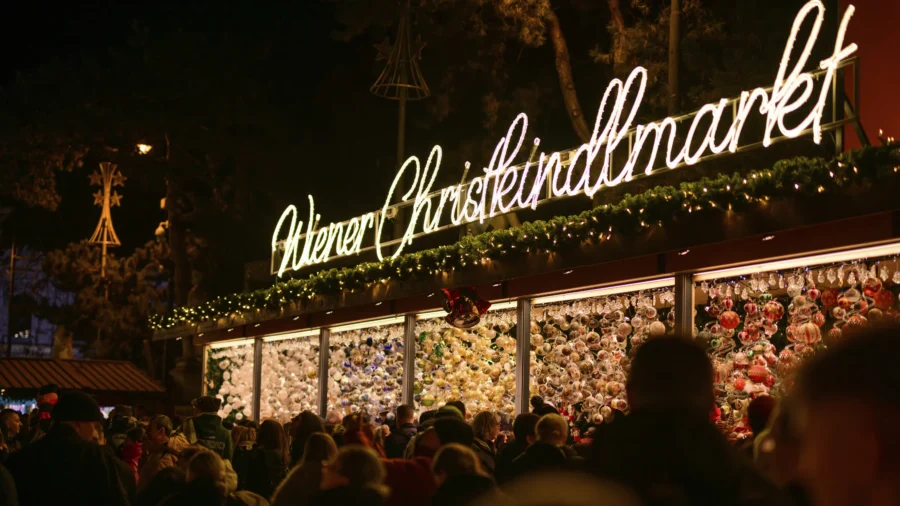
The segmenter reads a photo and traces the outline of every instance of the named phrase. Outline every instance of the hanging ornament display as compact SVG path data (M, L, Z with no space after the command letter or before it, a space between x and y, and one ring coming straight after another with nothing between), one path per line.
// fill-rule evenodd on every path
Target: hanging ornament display
M225 420L232 421L252 418L254 353L254 347L252 343L231 346L211 349L208 353L206 377L208 394L218 397L223 400L218 414Z
M445 318L446 322L452 326L457 328L466 329L471 328L478 324L482 315L487 312L491 305L489 301L478 298L475 287L467 287L453 290L447 289L441 289L445 297L443 307L448 314Z
M260 419L274 419L282 423L287 422L302 411L318 412L318 381L319 339L318 335L314 335L263 343L262 355Z

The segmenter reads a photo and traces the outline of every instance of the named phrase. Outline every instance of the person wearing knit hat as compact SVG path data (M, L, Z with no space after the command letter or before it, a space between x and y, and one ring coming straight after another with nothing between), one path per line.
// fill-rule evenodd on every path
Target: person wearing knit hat
M102 430L103 415L94 399L84 392L72 391L60 395L52 413L52 425L46 436L10 456L5 464L17 485L20 506L34 506L54 504L64 504L74 506L92 506L96 505L127 506L135 495L135 478L128 465L97 444Z

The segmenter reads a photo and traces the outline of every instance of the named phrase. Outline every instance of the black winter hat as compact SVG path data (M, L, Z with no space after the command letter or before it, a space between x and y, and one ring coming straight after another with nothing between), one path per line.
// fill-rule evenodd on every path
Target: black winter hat
M105 419L96 401L89 395L80 391L70 391L61 395L58 402L54 408L52 414L52 420L56 422L103 422Z

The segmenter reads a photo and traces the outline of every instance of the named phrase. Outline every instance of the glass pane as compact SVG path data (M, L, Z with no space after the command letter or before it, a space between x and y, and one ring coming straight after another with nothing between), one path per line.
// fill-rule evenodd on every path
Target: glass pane
M403 348L404 326L399 323L343 332L333 332L330 338L328 410L337 410L342 416L364 410L377 422L382 421L387 413L402 402Z
M318 414L319 335L311 335L263 343L261 381L262 386L260 412L261 419L274 419L282 423L288 422L302 411L309 411Z
M751 434L745 420L748 404L753 398L764 395L782 396L791 386L798 366L832 343L850 337L874 321L898 318L897 294L900 289L900 275L897 257L869 258L835 264L809 266L781 271L767 271L731 278L695 282L694 299L696 306L695 337L706 346L715 366L720 426L731 439L743 439Z
M516 310L500 310L487 312L476 327L469 329L452 328L442 317L418 321L416 327L416 369L414 389L417 412L437 409L452 400L460 400L465 404L467 412L473 415L486 410L497 412L512 418L515 411L515 390Z
M584 430L587 424L609 422L616 411L626 412L628 408L625 392L626 372L631 358L639 345L650 337L661 336L671 332L674 326L674 293L667 287L536 306L532 308L530 391L532 396L540 396L545 403L551 404L574 422L575 430Z
M254 346L253 341L245 341L234 345L208 349L206 374L207 390L208 395L216 396L223 400L219 414L223 419L232 421L252 418L253 380Z

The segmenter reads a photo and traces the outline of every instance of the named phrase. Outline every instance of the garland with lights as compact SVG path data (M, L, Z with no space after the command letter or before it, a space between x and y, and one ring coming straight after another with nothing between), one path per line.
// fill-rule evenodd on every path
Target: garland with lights
M869 146L838 155L832 159L801 157L780 160L769 169L754 171L745 175L734 173L682 183L676 186L658 186L636 195L626 194L617 204L605 204L579 214L529 222L519 227L492 231L475 236L468 236L454 244L402 255L382 262L366 262L353 267L335 268L318 272L305 279L293 279L263 290L220 297L194 307L183 307L151 317L150 323L152 330L163 330L258 311L278 312L290 304L320 296L335 296L345 291L363 290L375 284L433 275L483 263L535 253L546 253L570 250L585 242L610 240L614 234L635 235L654 225L663 226L695 211L713 209L747 211L764 202L799 195L831 194L854 185L874 185L894 177L900 169L900 143L882 139L882 146Z

